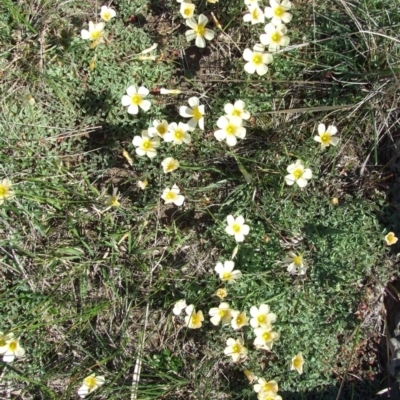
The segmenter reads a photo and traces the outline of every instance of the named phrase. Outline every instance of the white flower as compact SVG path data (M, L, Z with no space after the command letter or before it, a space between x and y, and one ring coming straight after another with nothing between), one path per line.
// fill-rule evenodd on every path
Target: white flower
M96 376L95 374L91 374L83 380L82 386L78 389L78 395L82 398L83 398L97 389L105 383L105 377L103 376Z
M244 60L248 62L244 65L244 69L247 73L252 74L255 72L261 76L268 72L268 67L265 65L273 62L273 58L272 54L261 51L260 45L254 45L254 51L248 48L244 49L243 56Z
M180 190L179 188L175 183L170 190L170 188L166 188L161 196L161 197L165 202L165 204L169 204L172 203L176 205L177 206L181 206L184 202L184 196L179 194Z
M168 132L164 135L164 140L167 142L172 142L175 144L180 144L184 143L187 144L191 143L191 136L186 132L190 129L188 125L181 122L178 123L180 124L174 123L169 124L168 128Z
M240 359L245 358L248 353L247 349L244 345L243 339L240 338L236 340L232 338L230 338L226 341L227 346L224 350L224 354L230 356L231 356L233 361L236 362L240 361Z
M304 168L304 166L300 160L297 160L294 164L290 164L287 168L289 175L286 175L285 178L287 185L292 185L296 182L299 187L303 188L307 185L307 181L311 179L312 177L312 171L309 169Z
M220 129L214 132L214 135L217 140L220 141L226 140L227 146L233 146L237 144L237 138L243 139L246 135L246 129L242 125L242 119L238 117L230 117L222 116L217 120L217 125Z
M0 182L0 204L1 206L4 202L4 201L9 199L13 197L14 196L14 192L12 189L12 182L7 178L6 178L1 181Z
M137 183L137 186L142 190L146 189L146 188L148 185L148 181L146 180L142 181L138 181Z
M162 138L164 138L164 137L168 130L168 122L165 120L160 121L158 120L154 120L153 122L153 126L148 128L148 132L150 137L158 136Z
M211 308L209 311L209 315L211 316L210 321L213 325L217 326L221 323L224 325L230 324L231 320L231 310L229 304L230 303L222 302L219 306L218 308Z
M292 4L287 0L270 0L270 7L266 7L264 11L265 18L272 18L271 22L275 25L279 25L283 23L289 23L293 16L287 11L291 9Z
M227 221L228 225L225 229L225 230L227 234L235 236L235 241L240 242L244 241L244 236L248 234L250 229L248 225L244 224L245 220L242 216L237 217L236 219L231 215L227 216Z
M293 252L289 252L288 255L289 257L284 258L282 262L289 264L287 270L289 273L294 274L303 275L306 273L306 269L303 262L303 258L301 254L297 254Z
M259 4L255 3L249 6L249 13L244 15L243 18L244 22L251 22L252 24L253 25L259 23L264 23L265 20L263 11L261 9L258 5Z
M188 101L191 108L185 106L181 106L179 110L180 117L188 118L192 118L188 121L189 131L193 131L198 124L200 129L204 131L204 122L205 106L199 104L199 97L191 97Z
M257 348L271 351L273 346L274 341L278 340L280 336L278 333L272 331L268 328L255 328L254 331L256 337L253 344Z
M191 3L186 2L182 2L180 8L180 12L183 18L185 18L185 19L193 17L195 8L195 5Z
M318 132L319 136L314 136L314 140L320 143L322 148L328 147L330 145L336 146L339 142L339 138L333 136L337 134L337 129L336 127L331 125L326 129L325 125L323 124L319 124L318 127Z
M171 89L161 88L160 90L160 94L162 95L166 95L170 94L177 95L181 93L181 90L177 89Z
M270 23L265 26L265 30L266 34L260 35L260 42L265 46L269 46L268 50L272 52L277 51L281 48L279 47L284 47L288 45L290 41L289 37L285 36L287 32L286 26L282 24L276 26Z
M84 29L81 31L81 35L82 39L94 41L100 41L102 38L105 25L103 22L98 23L94 23L91 21L89 21L89 30Z
M164 173L168 173L173 171L179 168L179 161L171 157L168 157L163 160L161 164L163 168Z
M194 305L190 305L186 307L185 311L187 315L186 317L185 315L185 323L188 328L192 329L196 329L201 328L204 317L202 311L200 311L196 312Z
M245 105L244 101L240 100L238 100L233 104L229 103L224 106L224 110L229 119L231 117L236 117L242 119L242 120L246 120L250 119L250 113L246 110L245 109Z
M160 146L160 139L157 137L150 137L147 130L142 130L142 136L135 136L132 142L135 147L136 145L136 153L140 156L148 155L149 159L154 157L158 154L156 149Z
M259 308L253 305L250 310L250 314L252 317L250 321L251 327L255 328L259 327L271 329L274 322L276 322L276 314L270 312L270 307L265 304L261 304Z
M120 194L118 194L118 188L114 186L112 194L108 197L106 203L109 206L114 207L118 207L120 206L119 197L120 199Z
M196 39L195 43L197 47L202 48L206 47L206 43L205 39L209 40L213 39L215 34L212 30L205 28L208 21L208 19L205 15L201 14L199 18L197 23L194 18L187 18L186 23L191 29L185 32L185 34L187 41L192 41L190 40Z
M221 262L218 262L215 268L215 270L219 275L220 279L229 283L233 283L237 279L241 278L242 274L239 270L234 270L235 263L234 262L229 260L230 261L225 261L223 265Z
M275 400L279 387L278 389L278 384L275 380L269 381L268 382L264 379L262 378L258 378L258 383L254 385L254 391L263 397L260 398L265 399L263 398L268 399L268 397Z
M187 307L186 300L184 299L182 299L178 301L174 304L173 313L173 314L178 315L180 315L183 310Z
M231 323L232 327L234 330L238 330L245 326L249 325L248 323L248 319L245 312L235 311L237 310L232 310L231 313L232 318Z
M104 6L101 7L100 15L101 19L102 19L107 22L109 21L116 16L116 14L115 10L111 8L104 5Z
M13 334L3 335L0 331L2 339L1 341L4 343L0 348L0 352L3 356L3 361L6 362L13 362L15 358L15 357L20 358L24 356L25 354L25 350L21 347L19 343L19 339L15 339L13 338Z
M291 370L295 370L300 374L304 373L303 372L304 359L301 351L297 355L292 358L291 366Z
M150 93L148 89L142 86L138 88L138 90L136 86L129 86L127 89L127 95L123 95L121 101L123 106L128 107L127 112L130 114L137 114L139 111L139 107L144 111L148 111L151 106L151 101L143 99Z

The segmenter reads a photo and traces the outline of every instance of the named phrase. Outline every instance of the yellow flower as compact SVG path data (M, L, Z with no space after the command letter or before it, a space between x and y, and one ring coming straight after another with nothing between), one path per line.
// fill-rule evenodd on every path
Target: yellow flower
M230 338L226 341L227 346L224 350L224 354L232 357L233 362L238 362L242 359L245 358L248 353L247 349L244 345L244 343L242 339L238 339L236 340L232 338Z
M105 24L102 22L98 23L94 23L91 21L89 21L89 30L84 29L81 31L81 35L82 39L100 42L102 38L103 37Z
M107 205L111 206L112 207L119 207L120 205L119 199L120 195L116 193L118 193L118 188L113 188L113 192L112 195L109 196L107 200Z
M240 311L236 311L232 310L231 313L232 317L231 324L234 330L238 330L245 326L249 325L248 320L248 319L245 312L240 313Z
M204 319L202 311L200 311L196 312L194 305L190 305L186 307L185 311L187 315L186 317L185 315L185 323L188 328L192 329L196 329L201 328Z
M304 373L303 372L304 359L301 351L297 355L292 358L291 369L291 370L295 370L300 374Z
M226 297L227 297L228 293L226 289L224 288L220 288L216 291L215 295L222 300L223 299Z
M230 324L232 316L231 315L231 310L229 304L225 302L222 302L219 306L218 308L211 308L209 311L209 315L213 318L210 318L210 321L213 325L217 326L220 322L224 325Z
M91 374L83 380L82 386L78 389L78 395L82 398L86 397L86 396L94 391L105 383L105 379L104 376L96 376L95 374Z
M195 5L191 3L183 2L182 1L180 8L180 12L183 18L185 19L193 17L195 8Z
M100 15L101 19L102 19L107 22L109 21L116 16L116 14L115 10L111 8L104 5L104 6L101 7Z
M249 13L244 15L243 17L243 21L246 22L251 22L252 24L253 25L259 23L264 23L265 19L264 14L260 7L259 7L257 3L251 4L248 8Z
M275 313L270 313L270 307L265 304L261 304L260 307L252 306L250 310L250 314L252 317L250 321L251 327L255 328L259 327L272 329L272 324L276 322L277 317Z
M389 232L385 237L386 244L389 245L389 246L394 244L397 243L398 239L395 235L394 232Z
M11 188L12 188L12 184L10 180L6 178L0 182L0 205L2 205L3 204L5 200L12 198L14 195L14 193Z
M3 336L3 341L5 338L5 343L4 345L0 347L0 354L3 354L3 361L6 362L13 362L15 358L15 357L20 358L24 356L25 354L25 350L21 347L19 343L19 339L14 339L12 334L8 334L8 335Z
M148 186L148 181L146 180L142 181L138 181L137 184L138 187L143 190Z
M337 132L337 128L334 126L329 126L327 129L324 124L319 124L318 127L318 136L314 136L314 140L320 143L322 148L328 147L330 145L336 146L340 139L334 136Z
M268 382L264 379L259 377L258 382L258 383L254 385L254 391L257 393L262 393L263 396L267 396L274 397L277 395L278 389L278 383L274 380L268 381Z
M167 157L169 158L164 159L161 164L163 168L164 173L168 173L174 171L179 168L179 161L171 157Z
M280 336L279 334L270 330L270 328L255 328L253 332L257 335L254 341L254 346L257 348L266 350L271 351L273 346L274 341L278 340Z
M239 270L234 270L235 263L232 261L225 261L223 265L221 262L218 262L215 268L215 270L219 275L220 279L224 282L232 283L236 280L240 278L241 278L242 274Z

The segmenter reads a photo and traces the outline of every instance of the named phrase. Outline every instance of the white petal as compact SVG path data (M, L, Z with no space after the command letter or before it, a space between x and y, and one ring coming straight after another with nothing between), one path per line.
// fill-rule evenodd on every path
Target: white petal
M83 398L89 394L89 389L86 385L82 385L78 390L78 395L82 398Z
M268 67L266 65L262 64L260 65L256 68L256 70L258 75L260 76L265 75L268 71Z
M131 86L129 86L126 91L128 95L128 96L132 97L133 95L137 94L137 87L133 85Z
M247 73L251 74L255 74L254 73L256 69L255 65L253 63L249 62L245 64L244 69Z
M321 138L320 136L314 136L314 140L320 143L322 143Z
M148 152L146 153L149 158L153 158L157 155L157 151L155 150L148 150L150 151L146 151Z
M203 36L197 35L195 43L196 46L200 48L205 48L206 46L206 42Z
M286 184L290 186L294 184L295 182L295 180L292 175L288 175L284 177Z
M177 199L174 202L174 203L176 206L180 206L184 203L184 199L185 199L183 195L178 195Z
M229 121L227 117L223 116L221 116L217 121L217 126L221 129L223 129L228 125Z
M293 15L287 12L285 12L282 17L282 21L287 24L288 23L292 20L293 16Z
M232 272L234 269L235 265L234 261L229 260L224 262L224 267L225 271L230 272Z
M140 88L139 86L138 93L138 94L142 95L144 97L148 95L149 94L149 90L146 88L142 86Z
M199 128L202 130L204 130L204 118L201 118L198 122Z
M25 350L20 346L19 345L15 351L15 356L20 358L24 356L25 354Z
M90 39L90 35L89 31L84 29L84 30L81 31L81 35L82 39L86 39L84 40Z
M302 177L308 180L312 178L312 173L311 169L305 169L303 173Z
M200 14L198 19L198 23L204 26L208 23L208 19L204 14Z
M136 152L139 156L143 156L146 155L146 151L142 149L139 147L137 147L135 151L136 151Z
M10 351L8 351L4 354L3 359L3 361L6 362L13 362L15 358L14 352Z
M253 51L251 49L247 48L246 48L243 53L243 57L245 61L250 61L252 59Z
M327 130L327 134L328 133L333 136L334 135L337 133L337 128L334 126L329 126Z
M339 138L335 136L331 138L331 143L334 147L335 146L338 144L339 140Z
M191 118L193 116L193 112L192 109L186 106L181 106L179 110L179 115L185 118Z
M128 95L123 95L121 99L121 102L123 106L129 106L131 103L131 97L127 96Z
M235 240L238 242L243 242L244 240L245 239L243 234L241 233L235 235Z
M188 103L192 108L194 107L198 107L199 105L199 98L194 96L194 97L189 98Z
M233 225L235 223L235 219L232 215L228 215L227 217L227 221L228 225Z
M214 132L214 135L217 140L220 141L224 140L226 138L226 134L224 130L218 130Z
M299 187L302 188L306 187L308 182L307 181L305 178L301 177L296 181L296 182Z
M236 136L241 139L243 139L246 135L246 129L244 127L241 127L237 128Z
M127 112L130 114L134 114L132 115L138 114L139 110L138 106L133 104L132 104L128 106Z
M250 227L248 225L244 224L242 227L242 232L245 236L246 235L249 233Z
M215 35L215 32L214 31L209 29L205 29L204 35L205 39L209 40L209 41L213 39Z
M273 10L271 7L266 7L264 11L264 14L266 18L273 18L274 15Z
M318 132L320 135L326 132L326 129L324 124L319 124L318 127Z
M224 270L223 264L220 262L218 262L215 267L215 271L219 274L223 272Z
M259 40L260 38L261 45L262 43L265 47L266 46L270 44L270 36L266 34L261 34Z
M197 23L193 17L186 19L186 25L189 26L189 27L194 29L197 25Z
M229 136L226 136L226 142L228 146L235 146L237 144L237 140L236 136L231 135L227 135Z
M143 111L147 111L149 110L151 106L151 102L148 100L142 100L142 101L139 106Z
M188 42L192 41L193 40L197 37L196 33L192 30L189 30L185 32L185 35Z

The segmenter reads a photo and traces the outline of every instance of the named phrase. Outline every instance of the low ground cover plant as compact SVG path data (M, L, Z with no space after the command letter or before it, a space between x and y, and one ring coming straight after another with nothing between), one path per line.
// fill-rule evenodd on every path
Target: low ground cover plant
M0 325L1 383L10 398L187 399L247 399L334 398L340 395L371 399L383 387L368 381L380 371L376 356L368 351L380 332L379 300L384 284L395 275L398 228L388 197L380 146L394 146L398 121L396 115L400 12L394 0L383 7L371 0L354 3L338 1L320 3L280 1L174 1L122 0L111 2L7 2L0 4L2 100L0 169L1 255L0 263L3 321Z

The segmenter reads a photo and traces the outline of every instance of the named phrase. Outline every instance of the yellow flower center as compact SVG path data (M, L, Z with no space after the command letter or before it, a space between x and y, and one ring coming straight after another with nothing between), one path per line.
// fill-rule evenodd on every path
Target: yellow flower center
M112 206L116 207L120 205L119 200L118 202L118 197L114 195L112 195L109 201L109 205Z
M205 31L205 27L202 25L198 24L194 29L194 31L197 35L204 36Z
M166 169L168 172L173 170L175 169L175 165L174 161L172 161L168 163L166 167Z
M186 7L183 11L183 14L187 16L191 16L192 14L192 9L190 7Z
M111 13L109 11L105 11L102 16L103 20L108 21L111 19Z
M138 106L142 101L142 96L138 94L134 94L131 98L131 103L134 105Z
M271 36L271 41L276 43L280 41L282 36L280 33L276 32L274 32Z
M273 9L273 12L276 17L282 17L285 12L284 8L281 6L279 5Z
M203 116L204 115L200 112L198 107L197 106L192 108L193 114L194 119L197 121L199 121Z
M145 138L147 139L143 139L141 147L145 150L150 150L152 148L152 144L150 140L151 139Z
M0 184L0 198L1 198L5 197L8 193L9 192L9 188L6 186L2 184Z
M218 313L218 315L222 318L226 316L227 314L227 310L219 310Z
M267 382L263 385L262 389L263 391L268 392L276 392L276 390L275 385L270 383L271 382Z
M181 129L177 129L174 133L174 136L176 140L182 140L184 135L184 133Z
M237 316L235 320L237 325L239 325L239 326L243 324L244 322L244 318L240 315L238 316Z
M269 332L264 332L262 335L262 339L266 342L270 341L271 339L271 333Z
M226 130L227 135L235 135L236 129L236 128L233 124L229 124L227 125L225 130Z
M232 229L235 233L236 234L240 233L241 231L241 225L237 224L239 223L235 223L232 225Z
M175 199L175 195L176 196L174 192L171 191L169 192L165 195L165 197L167 200L171 200Z
M231 272L228 272L226 271L222 273L222 280L229 280L233 277L232 276Z
M252 60L253 64L258 65L262 64L262 55L259 53L255 53L254 55L253 53Z
M166 132L167 130L165 126L166 125L160 125L162 124L158 125L156 129L159 135L163 136Z
M254 19L258 19L259 15L259 11L257 8L253 10L252 14L252 18Z
M320 136L321 142L326 145L330 143L331 141L331 135L327 134L329 133L326 133L326 132L321 135Z
M299 267L300 266L302 265L302 257L303 256L299 255L295 257L294 256L292 260L295 265Z
M217 296L221 299L225 298L227 295L227 293L225 289L218 289L216 293Z
M240 353L241 347L239 344L236 344L232 346L232 352L235 353Z
M266 320L266 319L265 315L258 315L257 317L257 321L260 323L264 323Z
M198 318L197 314L193 314L191 318L191 320L192 324L196 325L197 324L201 321L199 321L199 316Z
M294 170L292 174L296 180L300 178L301 177L303 173L303 169L302 168L298 168Z
M241 117L242 113L242 111L238 109L234 109L232 113L232 116Z
M17 348L17 344L18 345L16 341L11 341L10 343L9 341L8 348L9 350L14 352Z
M95 31L90 32L90 36L91 40L98 40L102 35L102 31L95 30Z
M299 358L295 358L293 362L294 367L296 368L300 368L301 366L301 360Z
M96 385L96 381L95 377L90 376L84 379L84 383L88 388L93 389Z

